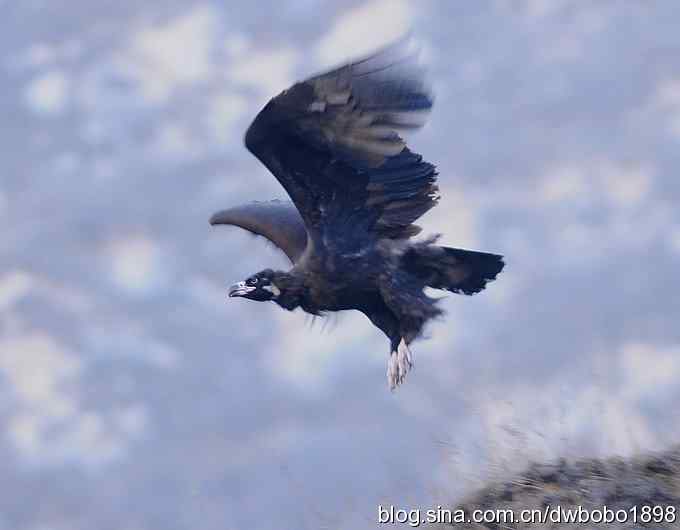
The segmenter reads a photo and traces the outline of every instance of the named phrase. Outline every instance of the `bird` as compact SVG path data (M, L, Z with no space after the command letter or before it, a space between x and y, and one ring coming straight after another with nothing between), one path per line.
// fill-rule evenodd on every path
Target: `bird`
M502 255L437 245L438 234L415 240L422 229L413 223L437 204L440 198L436 167L408 147L402 135L425 125L435 100L414 38L403 38L359 59L296 83L273 98L259 111L243 138L247 149L273 174L288 195L290 200L260 200L218 211L210 219L210 225L233 225L265 238L286 255L292 267L288 270L264 269L229 287L228 297L273 302L285 310L300 309L315 316L343 310L359 310L388 338L387 383L391 391L403 383L414 364L411 342L422 337L426 323L444 314L436 299L426 293L426 287L470 296L479 292L502 271L505 263Z

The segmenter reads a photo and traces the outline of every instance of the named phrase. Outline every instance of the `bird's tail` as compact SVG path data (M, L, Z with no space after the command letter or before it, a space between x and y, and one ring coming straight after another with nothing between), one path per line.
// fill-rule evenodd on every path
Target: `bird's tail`
M461 293L471 295L483 290L488 282L494 280L504 267L503 256L489 253L432 245L430 240L412 246L404 255L404 264L409 272L423 280L425 285L438 289L448 290L455 293Z

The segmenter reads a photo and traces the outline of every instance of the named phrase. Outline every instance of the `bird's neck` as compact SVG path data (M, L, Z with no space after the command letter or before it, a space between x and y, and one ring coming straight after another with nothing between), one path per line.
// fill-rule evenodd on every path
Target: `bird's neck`
M306 290L304 276L300 274L296 274L292 271L290 272L277 272L273 280L274 283L280 292L274 300L280 307L291 311L304 304L304 297Z

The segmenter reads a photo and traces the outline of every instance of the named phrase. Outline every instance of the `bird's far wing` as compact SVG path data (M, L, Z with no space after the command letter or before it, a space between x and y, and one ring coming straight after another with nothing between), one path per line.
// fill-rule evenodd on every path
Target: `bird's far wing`
M298 208L312 238L328 244L342 239L346 248L372 237L407 238L419 231L412 223L437 203L436 168L408 149L398 131L422 127L434 101L424 81L424 69L419 63L417 51L404 39L363 60L354 62L296 84L269 102L256 118L246 134L246 145L276 176Z
M306 248L307 242L307 233L302 219L292 202L275 200L267 202L254 202L220 211L214 214L210 220L210 225L223 224L237 226L267 239L284 252L294 265Z

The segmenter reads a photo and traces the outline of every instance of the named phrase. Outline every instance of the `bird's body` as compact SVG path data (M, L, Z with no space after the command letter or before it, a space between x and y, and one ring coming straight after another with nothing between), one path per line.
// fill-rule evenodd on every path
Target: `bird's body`
M360 310L391 339L388 378L391 389L399 384L413 364L409 344L420 335L426 322L442 313L435 300L424 293L425 286L473 295L500 272L504 263L499 255L436 246L436 237L417 242L410 238L421 231L412 223L438 202L435 167L408 149L397 130L421 127L433 101L423 82L423 71L415 62L416 57L403 41L368 58L296 84L269 102L253 121L246 134L245 145L277 178L293 201L275 201L238 206L215 214L210 223L236 225L267 238L286 254L294 266L288 271L265 270L231 288L230 295L261 301L273 301L287 310L299 308L314 315L343 310Z

